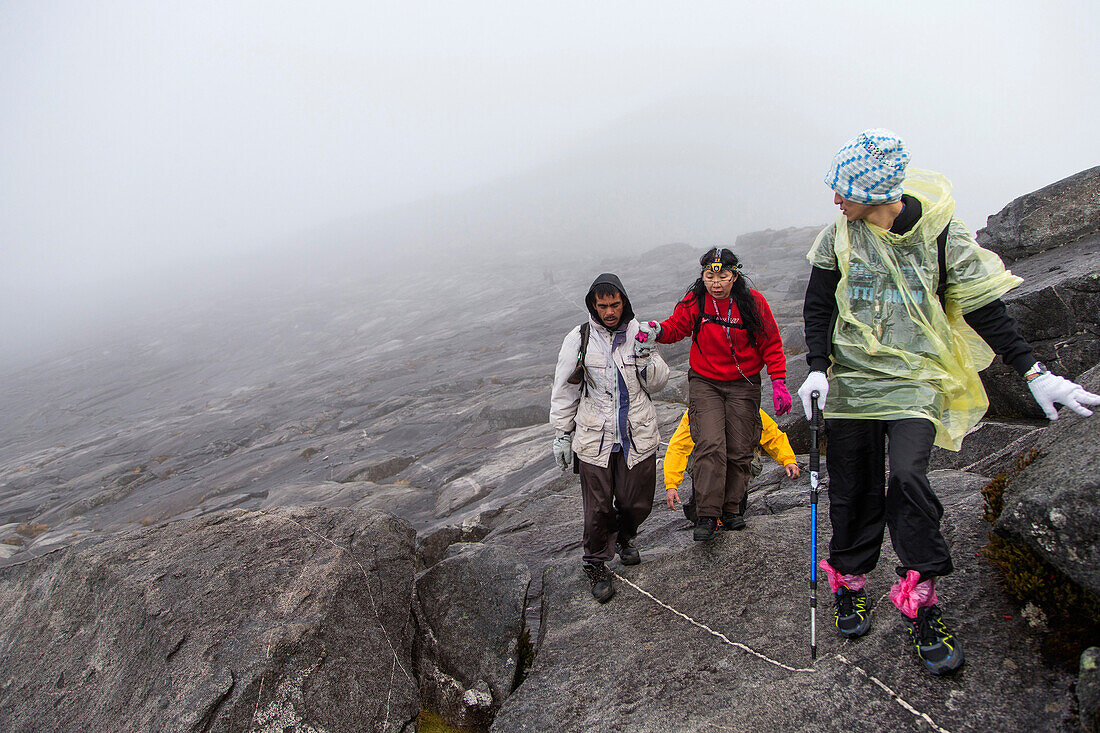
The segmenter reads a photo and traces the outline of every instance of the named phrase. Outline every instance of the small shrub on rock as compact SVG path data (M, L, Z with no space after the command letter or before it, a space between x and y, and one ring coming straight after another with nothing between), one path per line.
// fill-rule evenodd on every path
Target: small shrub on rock
M1043 653L1053 662L1074 670L1080 654L1100 636L1100 601L1028 547L991 532L983 554L1000 573L1002 585L1008 595L1022 606L1033 604L1042 610L1048 620L1042 642ZM981 491L984 501L984 518L992 524L1000 517L1004 507L1004 492L1014 476L1040 457L1036 449L1020 454L1012 471L999 473Z

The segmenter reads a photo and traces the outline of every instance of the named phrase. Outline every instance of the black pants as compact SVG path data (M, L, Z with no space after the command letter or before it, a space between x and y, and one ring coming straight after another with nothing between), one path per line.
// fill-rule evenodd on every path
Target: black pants
M610 454L608 468L603 468L579 460L579 467L584 513L583 560L590 562L606 562L614 557L616 540L626 540L634 537L640 525L651 513L656 489L656 453L628 470L622 450Z
M889 527L892 544L899 559L898 576L904 576L909 569L919 571L922 580L949 574L953 569L950 552L940 531L943 507L933 492L927 474L930 453L935 437L935 426L928 419L913 418L900 420L832 419L827 421L827 461L832 532L829 564L844 574L864 574L875 568L879 559L885 525ZM885 457L889 457L889 480L885 474Z

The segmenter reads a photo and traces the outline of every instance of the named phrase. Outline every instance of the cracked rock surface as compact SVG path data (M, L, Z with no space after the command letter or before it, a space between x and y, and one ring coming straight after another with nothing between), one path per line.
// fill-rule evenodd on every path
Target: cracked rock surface
M375 731L399 731L419 713L418 688L412 663L413 530L407 522L385 514L313 508L224 512L214 517L168 523L141 534L106 539L7 569L0 587L0 645L4 650L0 716L7 730L190 730L194 731L295 730L337 731L358 729L363 719L376 721Z

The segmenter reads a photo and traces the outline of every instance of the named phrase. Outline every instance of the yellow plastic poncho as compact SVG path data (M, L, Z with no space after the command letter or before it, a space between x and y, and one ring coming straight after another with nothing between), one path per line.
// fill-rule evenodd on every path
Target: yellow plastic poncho
M980 247L964 224L953 217L954 207L950 182L941 174L911 169L902 187L922 204L922 215L914 229L899 235L862 221L848 222L843 215L819 234L806 258L816 267L839 270L842 275L836 293L838 316L832 335L833 362L825 417L839 418L894 419L917 417L929 418L937 426L935 445L958 451L963 437L983 417L989 402L977 373L991 364L994 354L961 316L990 303L1023 282L1006 269L998 256ZM948 224L946 314L936 295L939 276L936 238Z

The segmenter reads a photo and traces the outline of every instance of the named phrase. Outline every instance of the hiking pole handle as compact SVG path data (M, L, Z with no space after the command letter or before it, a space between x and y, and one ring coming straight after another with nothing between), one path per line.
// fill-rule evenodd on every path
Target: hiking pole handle
M821 429L821 420L822 416L818 401L821 393L815 389L811 394L811 418L810 422L811 438L811 448L810 455L811 471L817 470L819 461L819 433Z
M820 394L816 389L811 394L811 419L810 423L811 439L811 445L809 458L810 468L810 472L818 472L820 463L819 442L819 436L822 426L822 414L818 402ZM816 492L816 485L813 487Z

